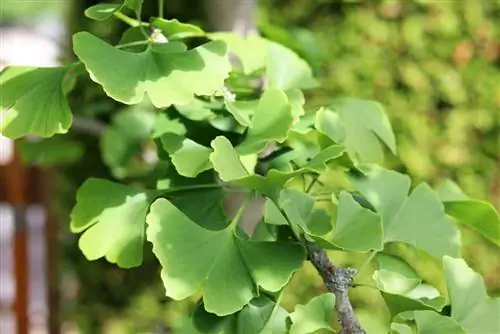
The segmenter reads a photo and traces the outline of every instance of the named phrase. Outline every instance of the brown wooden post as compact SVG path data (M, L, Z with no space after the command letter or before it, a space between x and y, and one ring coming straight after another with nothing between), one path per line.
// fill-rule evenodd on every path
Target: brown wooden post
M27 192L26 185L26 171L16 154L14 157L7 165L0 167L0 173L4 187L5 201L11 205L15 214L14 257L15 295L14 307L16 328L18 334L28 334L29 325L28 310L28 265L27 242L25 214L25 210L27 202L26 197Z

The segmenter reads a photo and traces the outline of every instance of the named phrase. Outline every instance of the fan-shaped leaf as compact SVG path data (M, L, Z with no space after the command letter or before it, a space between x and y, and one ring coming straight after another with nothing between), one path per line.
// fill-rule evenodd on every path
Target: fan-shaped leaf
M353 176L351 180L357 190L366 198L382 217L384 232L384 243L398 241L403 242L423 250L438 259L445 255L458 255L460 251L460 236L457 227L446 217L443 206L438 197L426 184L418 185L409 196L410 179L405 175L379 168L373 168L365 177Z
M77 195L77 202L71 214L71 231L75 233L85 231L80 238L79 245L86 258L93 261L104 256L110 262L115 263L121 267L128 268L140 265L142 261L145 220L149 205L157 194L153 191L144 191L105 180L97 179L89 179L79 189Z
M17 138L27 135L36 135L44 137L49 137L58 133L66 133L70 127L72 116L65 94L65 79L69 71L69 67L53 68L14 67L5 69L0 75L0 89L1 93L0 106L1 115L0 132L10 138Z
M182 43L151 44L145 52L135 53L119 50L87 32L81 32L73 35L74 50L78 57L85 65L87 70L94 81L102 85L106 93L115 100L127 104L136 104L142 101L146 92L155 107L166 107L172 104L185 104L191 101L195 95L210 95L222 88L230 70L230 66L227 55L227 48L222 41L213 41L188 51Z
M331 320L335 304L335 296L329 292L315 297L309 301L306 305L297 305L294 312L289 315L292 322L290 329L290 334L304 334L313 333L321 329L327 330L331 332L336 332L330 322Z
M197 26L185 23L180 22L176 19L169 20L161 18L155 18L151 20L151 24L155 27L159 28L164 36L169 40L174 40L195 37L204 36L205 32Z
M239 310L258 294L258 286L270 291L278 291L286 284L296 270L300 269L305 258L304 250L299 244L285 242L265 242L242 240L234 234L234 223L220 231L205 230L191 220L166 199L158 199L152 204L147 219L148 226L147 237L153 244L153 250L163 267L162 276L167 295L177 300L186 298L194 294L203 283L203 298L206 310L217 315L228 315Z
M348 150L358 158L361 162L372 163L381 163L383 159L383 150L380 141L387 145L393 154L396 154L396 143L392 128L382 106L378 103L374 101L353 99L354 98L342 98L334 101L328 109L322 109L317 113L316 124L316 128L335 142L344 144Z

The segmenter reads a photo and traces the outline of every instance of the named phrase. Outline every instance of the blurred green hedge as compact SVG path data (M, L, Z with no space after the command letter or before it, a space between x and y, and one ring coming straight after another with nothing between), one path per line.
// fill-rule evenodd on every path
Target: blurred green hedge
M398 139L399 158L389 161L393 166L410 174L417 182L423 180L434 183L445 178L452 178L472 197L489 200L500 208L499 136L500 98L500 3L493 1L375 1L349 1L307 0L267 0L262 2L259 25L264 34L289 46L314 65L323 89L309 96L312 106L328 103L334 96L356 96L380 101L386 107Z

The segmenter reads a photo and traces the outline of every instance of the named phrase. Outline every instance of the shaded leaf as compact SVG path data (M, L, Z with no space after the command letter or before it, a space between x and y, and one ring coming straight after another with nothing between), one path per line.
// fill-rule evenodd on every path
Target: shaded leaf
M161 276L166 289L167 296L177 300L186 298L194 294L203 283L203 298L206 311L222 316L233 313L243 308L250 300L258 295L258 287L271 291L278 291L287 283L293 273L302 267L305 256L303 248L298 244L287 242L266 242L243 240L236 236L234 232L235 221L225 229L218 231L206 230L191 220L166 199L158 199L151 206L147 219L147 239L153 243L153 251L163 267Z
M81 158L84 152L84 147L81 142L65 139L58 137L52 137L52 138L35 141L22 141L17 146L18 152L19 152L24 163L45 167L69 164L73 163Z
M72 114L65 96L65 81L70 67L46 68L20 67L10 67L0 73L0 88L2 95L0 102L0 108L2 112L0 126L0 132L5 136L13 139L28 135L37 135L43 137L49 137L58 133L66 133L71 125Z
M281 334L286 332L286 322L287 312L266 296L261 296L253 299L238 312L224 317L219 317L213 314L207 313L200 302L195 312L193 318L193 322L199 331L205 333L228 334Z
M148 164L143 164L133 160L138 160L142 161L143 145L149 137L155 122L155 115L150 111L137 108L132 108L121 111L114 116L112 120L111 125L107 127L100 138L100 145L102 158L105 164L109 167L116 178L122 178L138 174L150 168Z
M126 104L136 104L142 101L146 92L154 106L159 108L177 104L181 105L190 102L195 95L210 95L222 88L231 68L227 56L227 47L221 41L213 41L188 51L182 43L174 42L163 44L151 44L145 52L135 53L120 50L106 43L100 39L86 32L81 32L73 35L74 52L84 64L92 79L101 85L105 91L111 98Z

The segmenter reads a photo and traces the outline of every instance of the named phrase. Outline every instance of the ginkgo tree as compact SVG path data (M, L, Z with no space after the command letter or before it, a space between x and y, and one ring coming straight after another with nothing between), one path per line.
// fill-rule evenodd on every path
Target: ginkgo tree
M468 198L450 179L436 188L425 183L413 184L408 176L382 167L385 150L397 155L397 146L391 125L380 103L353 98L332 98L331 104L308 110L303 91L319 86L309 65L288 48L260 36L241 37L227 32L207 33L195 25L157 17L141 22L141 0L127 0L117 4L100 4L87 9L84 15L95 20L119 19L131 25L117 46L86 32L78 32L72 38L76 62L53 68L7 67L0 76L2 118L1 133L11 139L34 135L40 138L30 156L64 150L69 144L49 137L70 131L73 113L67 99L78 80L88 77L111 99L121 104L100 136L101 155L114 180L90 178L80 186L71 216L70 231L79 234L79 247L88 260L104 258L122 268L141 266L145 243L149 243L162 268L161 275L166 295L175 300L201 296L190 320L177 333L281 333L304 334L321 330L344 333L372 333L359 322L347 292L355 285L378 289L390 312L389 331L398 333L500 333L500 300L488 297L483 280L460 256L460 223L473 229L500 247L500 219L492 204ZM289 311L280 306L283 289L309 260L323 280L326 292ZM431 287L405 259L387 248L395 243L425 254L442 268L446 287ZM338 266L329 259L327 249L348 254L364 253L373 270L371 283L357 281L357 269ZM261 220L249 230L238 223L246 205L257 197L265 201ZM234 193L246 195L237 214L230 218L222 204Z

